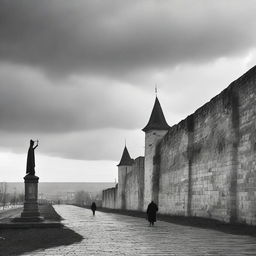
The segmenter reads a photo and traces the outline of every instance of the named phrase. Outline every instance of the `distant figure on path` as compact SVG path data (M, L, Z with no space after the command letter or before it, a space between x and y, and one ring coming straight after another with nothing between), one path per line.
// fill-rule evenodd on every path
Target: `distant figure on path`
M35 160L34 151L38 145L38 141L37 139L37 144L34 148L33 145L34 147L34 141L32 140L30 140L30 145L27 156L27 160L26 173L30 175L34 175L35 173Z
M93 213L93 217L95 214L95 212L97 208L95 202L93 202L91 206L91 209Z
M151 225L154 226L154 222L156 222L156 212L158 211L158 207L152 200L151 203L148 205L147 210L147 218L150 224L151 227Z

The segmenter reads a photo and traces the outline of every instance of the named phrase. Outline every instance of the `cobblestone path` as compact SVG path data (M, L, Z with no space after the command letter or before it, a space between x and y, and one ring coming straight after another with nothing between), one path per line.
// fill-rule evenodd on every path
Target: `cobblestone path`
M88 255L114 255L118 256L125 255L150 255L154 256L161 255L197 256L204 255L224 256L229 255L235 256L250 255L256 255L256 240L254 237L234 235L223 233L218 231L178 225L170 223L158 221L154 227L149 227L145 219L114 214L109 213L97 212L94 218L90 210L72 206L59 205L55 207L56 211L66 220L63 221L66 226L83 236L84 238L81 242L67 246L63 246L42 250L35 251L23 255L44 256L50 256L77 255L81 256Z

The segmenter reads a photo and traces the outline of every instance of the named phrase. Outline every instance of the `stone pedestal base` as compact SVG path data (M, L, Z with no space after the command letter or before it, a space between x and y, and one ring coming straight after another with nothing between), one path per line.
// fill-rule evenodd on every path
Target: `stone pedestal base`
M38 183L39 177L32 175L29 174L24 177L25 185L25 197L24 208L20 218L16 218L12 220L15 222L34 222L43 221L43 217L40 216L40 213L38 207Z

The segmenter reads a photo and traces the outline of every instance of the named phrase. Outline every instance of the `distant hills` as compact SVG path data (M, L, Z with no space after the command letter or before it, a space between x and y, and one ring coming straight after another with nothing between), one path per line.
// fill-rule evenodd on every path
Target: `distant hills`
M99 183L81 182L40 182L38 187L39 189L39 193L41 193L47 195L55 195L62 194L70 192L74 192L82 190L95 194L107 188L114 187L116 183L105 182L107 183L101 182ZM24 183L18 182L7 182L7 193L24 193Z

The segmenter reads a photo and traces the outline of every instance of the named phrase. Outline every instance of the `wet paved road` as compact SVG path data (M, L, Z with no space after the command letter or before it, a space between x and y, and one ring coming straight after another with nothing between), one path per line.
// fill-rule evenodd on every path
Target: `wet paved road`
M170 223L158 221L155 227L149 227L145 219L140 218L101 212L97 212L94 218L90 210L72 206L59 205L55 207L56 211L66 220L63 221L66 226L84 237L83 241L67 246L62 246L44 250L40 250L22 255L45 256L50 256L77 255L81 256L88 255L112 255L120 256L123 255L170 255L188 256L213 255L224 256L229 255L236 256L249 255L256 255L256 239L253 237L228 234L213 230L209 230L192 227L177 225Z

